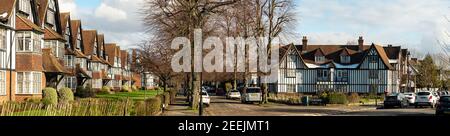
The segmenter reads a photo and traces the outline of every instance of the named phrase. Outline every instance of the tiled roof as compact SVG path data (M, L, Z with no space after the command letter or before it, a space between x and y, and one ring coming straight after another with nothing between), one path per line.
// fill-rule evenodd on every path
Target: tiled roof
M36 2L39 6L37 7L40 7L36 10L38 10L38 14L39 20L40 21L39 24L42 25L44 24L46 19L45 20L46 13L48 6L48 2L49 4L48 0L36 0Z
M77 37L80 32L79 31L79 30L81 26L81 21L79 20L72 20L70 21L72 36L71 34L72 46L78 45L77 44Z
M122 59L121 63L122 67L125 67L126 66L126 62L129 62L127 61L128 59L128 55L127 51L123 50L121 52L121 61Z
M11 16L13 12L14 7L16 0L0 0L0 17L0 21L7 21ZM2 15L7 15L5 16L1 16Z
M383 62L389 69L394 69L389 63L389 58L385 51L383 47L378 45L364 45L362 50L360 51L358 45L307 45L305 50L305 46L301 45L294 45L295 49L301 54L301 58L303 62L312 64L323 65L327 64L334 65L334 63L345 65L361 64L367 55L368 51L373 48L377 51L381 58ZM280 59L284 59L287 52L290 48L291 45L280 47ZM350 63L341 63L341 55L347 55L351 57ZM315 61L316 56L325 56L325 61L319 63Z
M44 30L40 27L34 23L29 20L17 15L16 18L16 30L21 31L37 31L43 33L44 33Z
M43 49L42 59L43 61L43 67L45 72L52 73L68 73L70 72L66 71L64 67L58 60L55 56L51 54L51 49Z
M89 58L87 56L83 54L80 50L76 49L75 51L74 49L74 53L77 58Z
M54 30L47 27L45 27L44 41L45 40L60 40L65 41L64 37L59 34L55 31Z
M401 54L400 55L401 51L401 46L390 46L390 45L387 47L383 47L384 50L386 54L389 59L399 59L399 57Z
M107 43L109 44L105 44L105 51L109 58L108 62L110 63L108 64L114 65L114 57L116 57L116 51L117 47L116 49L116 44L112 43Z
M60 16L60 24L61 22L60 26L61 25L62 32L64 35L66 31L70 31L71 30L66 30L68 23L68 22L70 19L70 13L66 12L67 13L61 13Z
M91 60L92 62L103 63L103 61L95 55L92 55Z
M94 48L95 40L97 35L97 31L95 30L83 30L82 34L83 36L82 35L83 39L84 53L84 54L88 56L94 54Z

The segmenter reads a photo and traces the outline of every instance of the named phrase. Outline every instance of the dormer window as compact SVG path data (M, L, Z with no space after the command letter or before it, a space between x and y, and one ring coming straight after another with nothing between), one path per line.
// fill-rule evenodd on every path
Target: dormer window
M351 57L346 55L345 56L341 56L341 63L350 63L351 61Z
M23 15L30 20L33 20L33 17L31 13L32 12L31 9L31 5L30 0L19 0L17 6L19 7L17 7L21 14L22 15Z
M321 62L325 62L326 61L325 56L316 56L315 59L316 64L317 63Z
M46 23L47 23L49 27L56 31L55 23L56 25L55 17L56 9L54 0L50 0L49 6L48 7L46 19Z

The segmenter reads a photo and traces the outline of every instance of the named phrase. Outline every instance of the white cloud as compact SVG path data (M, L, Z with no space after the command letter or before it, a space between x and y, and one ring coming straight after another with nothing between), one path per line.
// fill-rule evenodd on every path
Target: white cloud
M106 3L101 3L101 4L95 11L95 17L99 18L106 19L109 21L114 22L122 20L126 20L127 18L127 13L124 11L120 9L116 8L110 6L105 4Z
M301 21L298 29L302 34L314 37L318 37L315 42L326 43L335 41L335 44L340 44L346 41L350 38L357 39L359 35L364 36L366 40L366 44L374 43L383 44L392 44L401 45L407 48L413 48L425 52L438 52L440 51L436 42L436 38L442 39L443 35L442 30L449 30L450 23L445 23L445 14L450 14L450 1L446 0L379 0L375 1L371 0L303 0L298 4L297 11Z
M105 35L105 39L107 43L117 43L123 49L125 49L133 47L143 39L145 38L144 30L140 19L140 15L138 12L142 5L141 3L145 0L102 0L100 4L96 7L81 7L76 4L73 0L63 0L59 2L61 11L71 12L72 19L80 19L82 23L84 29L96 29L99 33L103 33Z

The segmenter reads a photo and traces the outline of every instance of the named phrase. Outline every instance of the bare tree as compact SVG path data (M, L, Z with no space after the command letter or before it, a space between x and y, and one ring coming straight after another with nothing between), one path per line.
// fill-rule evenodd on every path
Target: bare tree
M203 33L203 37L208 36L215 28L207 28L211 26L211 19L212 15L222 12L221 7L233 4L238 0L146 0L143 8L144 22L150 33L154 35L155 40L154 41L166 46L170 45L169 43L173 38L182 36L187 37L191 40L191 52L194 53L194 33L194 29L201 29ZM199 95L201 83L200 78L201 73L194 72L194 61L192 61L191 75L191 85L192 99L191 106L194 110L198 108L198 103L200 98ZM192 55L192 60L194 60L194 55Z

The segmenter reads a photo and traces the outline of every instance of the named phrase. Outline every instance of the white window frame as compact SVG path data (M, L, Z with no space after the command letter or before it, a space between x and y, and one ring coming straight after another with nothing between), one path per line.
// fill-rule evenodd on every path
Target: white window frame
M341 62L344 63L350 63L351 61L351 57L347 55L343 56L341 56Z
M4 96L8 95L5 93L7 92L6 89L6 71L0 71L0 96Z
M64 86L68 88L72 88L70 89L75 90L77 86L77 82L76 77L70 76L72 77L65 77L64 80Z
M16 90L16 94L42 94L42 73L40 72L17 72L17 79ZM19 76L22 76L22 81L19 80ZM19 86L19 82L21 85L23 86ZM27 77L28 76L30 77ZM22 89L19 89L20 88Z
M34 32L29 31L26 31L22 32L17 32L16 35L17 48L17 52L26 52L41 53L42 49L41 48L41 43L43 42L42 37L42 35L35 34ZM29 44L28 47L26 47L27 43ZM22 44L19 43L23 42L22 43ZM21 47L23 48L20 48Z
M324 62L325 60L325 56L316 56L315 58L315 62Z

